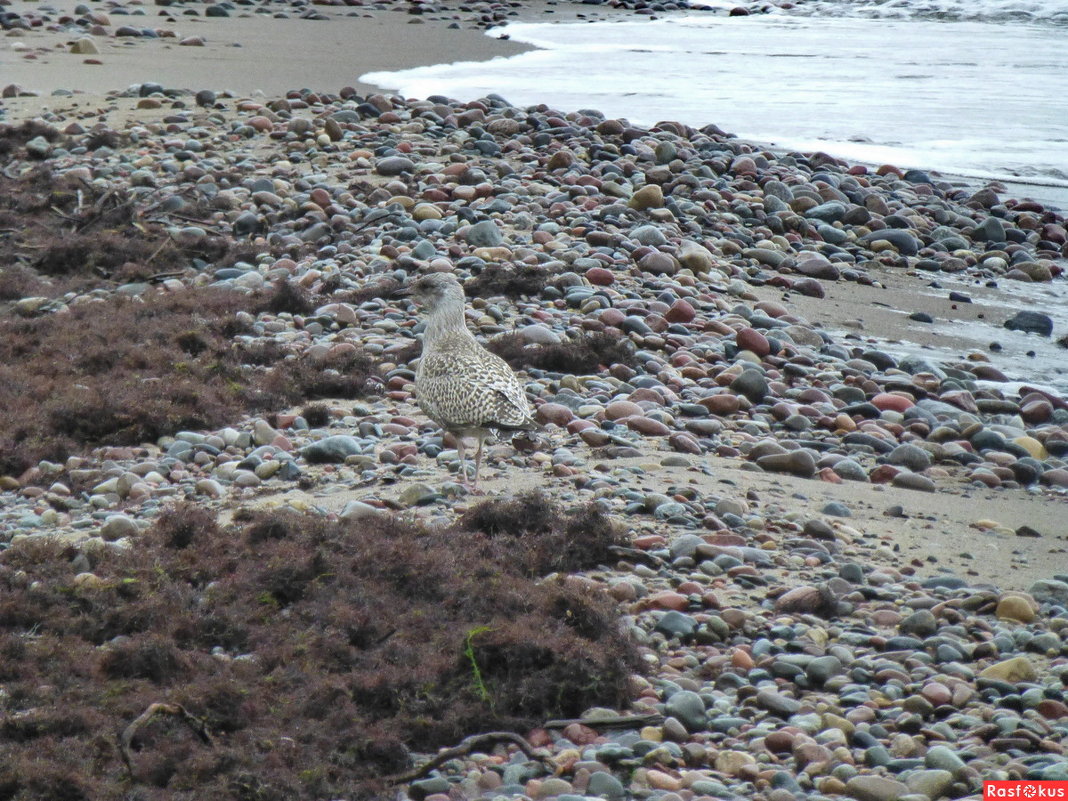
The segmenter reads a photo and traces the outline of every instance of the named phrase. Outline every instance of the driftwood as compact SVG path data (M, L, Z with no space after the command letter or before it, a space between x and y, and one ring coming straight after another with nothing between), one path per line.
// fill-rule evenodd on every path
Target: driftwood
M153 703L140 715L124 729L119 738L120 752L132 779L138 781L133 766L132 741L141 727L145 725L156 715L171 715L179 718L208 746L213 745L211 737L204 722L190 713L181 704Z
M543 753L539 753L523 736L510 732L498 731L473 735L466 738L457 745L443 750L423 765L403 773L391 775L384 780L390 784L400 784L410 782L421 778L447 761L501 742L509 742L515 744L528 758L540 760L552 772L557 766Z
M551 729L564 728L573 724L578 724L593 729L618 728L628 728L636 726L655 725L662 723L664 719L663 715L655 713L607 716L602 718L581 719L563 719L546 721L544 728Z
M455 746L443 750L425 763L411 770L384 778L387 783L393 785L407 783L423 777L439 766L450 760L501 742L509 742L515 744L528 758L540 761L552 772L556 772L557 766L547 754L538 751L523 737L512 732L498 731L469 736ZM665 717L658 713L619 715L593 719L564 719L547 721L543 727L549 729L563 728L572 724L579 724L593 728L625 728L642 725L653 725L661 723Z

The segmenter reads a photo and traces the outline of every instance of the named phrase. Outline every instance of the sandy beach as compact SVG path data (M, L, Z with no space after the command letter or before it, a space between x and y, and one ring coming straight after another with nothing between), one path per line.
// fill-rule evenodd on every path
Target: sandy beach
M591 111L392 96L358 80L372 71L511 55L523 47L483 33L501 19L589 19L632 11L576 4L218 6L129 4L96 10L13 0L0 42L0 408L0 798L145 799L650 799L654 801L927 801L981 797L984 778L1068 781L1068 383L1063 365L1068 234L1063 213L990 186L966 188L902 169L768 151L718 130L668 122L647 129ZM450 271L465 285L469 330L520 373L541 429L530 439L490 439L479 493L472 492L457 449L415 402L423 311L395 291L418 275ZM432 750L495 727L511 735L470 742L413 772ZM487 557L478 564L449 548L451 535Z

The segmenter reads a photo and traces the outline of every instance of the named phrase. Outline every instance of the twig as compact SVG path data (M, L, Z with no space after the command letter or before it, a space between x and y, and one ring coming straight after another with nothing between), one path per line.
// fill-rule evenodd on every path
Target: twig
M216 232L223 233L224 231L223 227L215 223L198 219L193 217L180 215L173 212L167 212L166 215L185 221L196 224L197 226L211 230ZM169 225L173 222L163 219L154 218L146 221L148 222L163 225Z
M69 215L60 210L57 206L51 204L50 208L56 215L68 221L76 223L80 221L80 217Z
M166 237L168 238L164 238L160 244L148 258L147 258L144 263L146 267L170 242L170 237Z
M124 729L119 738L120 752L132 779L138 781L134 771L131 744L139 729L157 715L162 714L177 716L208 746L214 745L204 722L191 714L180 704L157 703L150 704L148 708Z
M663 559L653 554L638 549L621 546L609 546L608 550L615 556L622 559L628 559L636 562L640 562L652 567L661 567L664 563Z
M531 744L520 735L511 732L497 731L468 736L457 745L443 750L423 765L403 773L391 775L384 780L390 784L400 784L410 782L420 778L444 763L450 760L501 742L510 742L516 745L528 758L540 760L551 771L555 770L555 766L546 754L537 752Z
M543 726L548 729L563 728L573 724L579 724L592 729L607 728L628 728L633 726L656 725L663 722L664 716L658 713L646 713L644 714L607 716L603 718L581 719L563 719L547 721Z
M158 273L151 275L147 280L151 283L155 283L169 278L178 277L184 274L187 271L184 269L178 269L180 270L175 270Z

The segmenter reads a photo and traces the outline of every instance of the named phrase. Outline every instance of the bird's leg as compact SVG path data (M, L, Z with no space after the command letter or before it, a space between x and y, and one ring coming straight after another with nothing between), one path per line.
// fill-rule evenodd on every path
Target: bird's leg
M475 472L473 488L476 493L478 492L479 475L482 456L483 447L485 436L485 432L480 432L478 435L478 446L475 459Z
M458 475L461 483L466 483L465 456L465 449L463 435L456 435L457 447L457 451L459 463Z

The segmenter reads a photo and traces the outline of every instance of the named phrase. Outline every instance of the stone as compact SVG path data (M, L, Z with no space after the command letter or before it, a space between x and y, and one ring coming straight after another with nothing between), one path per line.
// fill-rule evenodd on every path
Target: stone
M924 763L926 767L949 772L954 775L959 771L965 767L965 762L949 747L940 745L936 745L928 749L924 759Z
M715 758L714 763L715 770L730 776L738 776L745 767L756 764L756 760L753 755L743 751L735 750L725 750L718 753Z
M954 775L947 770L918 770L905 776L904 781L910 792L924 796L933 801L946 795L954 782Z
M1035 681L1038 675L1035 665L1027 656L1018 656L992 664L979 672L981 678L994 679L1011 683L1016 683L1026 681Z
M1068 605L1068 582L1053 579L1047 580L1043 579L1032 583L1027 590L1028 595L1040 604L1049 603L1056 603L1062 605Z
M691 616L675 610L668 610L657 622L654 629L669 638L686 639L693 636L698 626L697 621Z
M760 690L756 697L757 704L768 711L785 719L797 713L801 708L800 702L783 694L769 690Z
M1053 329L1053 319L1048 315L1040 312L1029 310L1021 310L1003 324L1006 329L1028 333L1034 333L1046 337L1051 336Z
M429 504L437 500L441 497L439 493L431 487L422 483L414 483L407 486L402 490L398 498L399 503L403 506L409 508L416 506Z
M388 156L378 160L375 165L375 172L380 175L390 177L398 176L404 173L409 173L415 171L415 164L411 159L403 156Z
M112 515L106 518L100 529L100 536L107 541L112 541L138 534L139 528L135 520L125 515Z
M655 184L650 184L639 188L630 198L627 205L631 208L639 210L644 210L652 208L660 208L664 206L664 197L663 192L660 186Z
M597 798L609 799L611 801L621 801L628 796L624 785L613 775L604 771L597 771L590 776L585 795Z
M360 442L354 437L347 435L333 435L306 445L301 451L301 456L310 463L343 462L349 456L360 454L362 450Z
M858 801L895 801L910 792L909 787L902 782L876 775L861 775L850 778L846 783L846 791L850 796Z
M503 237L496 223L492 220L483 220L470 226L467 230L465 236L467 243L473 247L495 247L503 244Z
M880 229L861 236L861 240L867 244L881 240L888 242L904 256L915 256L919 251L920 243L914 236L904 229Z
M768 383L760 371L753 369L745 369L731 382L730 389L734 392L747 398L754 403L760 403L768 393Z
M704 701L697 693L685 690L674 693L665 703L665 713L674 717L680 721L690 734L706 729L707 717Z
M85 36L77 39L70 44L70 52L74 54L89 55L95 55L101 52L94 38L90 36Z
M907 635L912 635L923 638L933 635L938 629L938 620L930 610L923 609L910 614L902 620L898 627L899 633Z
M810 452L805 450L795 450L779 454L768 454L757 459L756 463L760 468L769 472L786 473L803 477L812 477L816 472L816 461Z
M886 457L887 463L903 466L915 472L920 472L931 466L931 456L927 451L916 445L909 443L903 443L892 450Z
M1031 623L1036 617L1036 609L1032 602L1018 594L1009 594L1002 597L998 602L995 613L998 620L1010 620L1023 623Z

